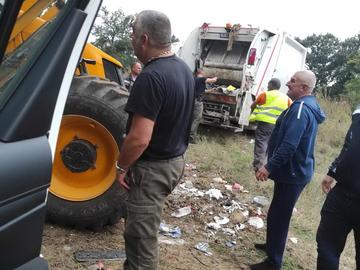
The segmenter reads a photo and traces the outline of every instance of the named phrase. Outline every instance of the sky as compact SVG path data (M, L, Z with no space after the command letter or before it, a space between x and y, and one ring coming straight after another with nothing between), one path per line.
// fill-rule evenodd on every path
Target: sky
M164 12L170 19L172 26L172 33L183 42L193 29L202 25L203 21L215 26L221 26L227 23L239 23L245 26L249 24L255 27L283 30L296 37L304 38L314 33L319 34L331 33L342 40L360 33L360 0L300 0L296 1L292 0L249 0L245 1L241 0L210 0L206 1L200 0L179 0L175 1L167 0L134 0L130 1L110 0L103 0L103 4L111 11L120 9L127 15L134 14L146 9L158 10Z

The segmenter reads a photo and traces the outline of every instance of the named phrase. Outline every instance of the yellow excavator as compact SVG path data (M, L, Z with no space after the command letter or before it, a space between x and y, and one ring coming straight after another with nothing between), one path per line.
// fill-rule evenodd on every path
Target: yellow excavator
M128 97L128 93L124 85L122 74L122 64L114 58L89 43L85 47L77 70L72 82L64 111L54 157L52 177L47 202L48 207L47 214L48 219L57 223L83 228L99 229L106 225L115 224L124 213L123 202L125 194L115 179L115 162L118 157L120 144L126 127L127 115L124 110ZM39 31L57 15L65 1L33 0L25 0L22 6L5 53L10 54L32 35Z

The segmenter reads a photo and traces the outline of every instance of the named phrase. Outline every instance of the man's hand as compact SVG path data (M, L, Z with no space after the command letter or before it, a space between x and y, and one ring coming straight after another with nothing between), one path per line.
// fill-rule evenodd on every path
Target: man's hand
M328 175L326 175L323 179L321 185L322 185L322 189L325 194L327 194L332 188L333 182L334 184L335 179Z
M126 182L125 178L126 174L125 173L121 173L117 172L117 177L116 177L120 184L121 185L126 189L129 190L130 188L128 184Z
M260 181L266 181L269 175L269 173L265 167L263 166L259 169L258 170L255 175L257 180Z

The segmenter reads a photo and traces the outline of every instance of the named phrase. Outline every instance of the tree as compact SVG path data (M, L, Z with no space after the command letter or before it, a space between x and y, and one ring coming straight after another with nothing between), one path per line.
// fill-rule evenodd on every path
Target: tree
M328 33L323 35L316 35L314 34L305 38L306 39L300 41L305 47L309 48L309 52L307 58L307 63L309 67L317 76L317 88L327 90L329 86L335 83L336 78L334 72L334 59L340 49L340 41L333 34Z
M348 66L351 67L352 78L345 83L345 88L344 95L349 101L353 108L360 104L360 54L358 51L358 53L352 56L348 61Z
M101 19L101 23L95 24L92 33L95 37L93 44L101 49L118 60L123 64L125 68L129 68L135 60L135 58L131 44L131 40L130 23L133 16L126 16L123 11L119 9L113 12L109 12L105 6L101 8L99 18Z
M342 42L333 35L328 33L324 35L315 35L315 34L298 41L310 49L307 59L307 63L310 69L314 71L318 79L316 91L321 91L325 96L338 96L344 94L345 84L354 78L354 66L350 64L349 60L356 55L360 48L360 35L355 36L347 39Z
M349 38L345 40L341 43L340 49L334 59L334 73L336 77L336 83L332 87L332 91L334 95L338 95L342 93L344 89L347 82L352 79L355 78L355 74L360 73L359 69L356 70L356 66L354 63L358 54L360 47L360 35L356 35L356 36Z

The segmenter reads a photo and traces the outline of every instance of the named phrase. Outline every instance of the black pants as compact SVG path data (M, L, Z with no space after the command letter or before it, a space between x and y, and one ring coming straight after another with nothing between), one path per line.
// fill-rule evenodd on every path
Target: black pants
M360 270L360 197L355 196L351 192L347 191L341 187L335 186L328 194L325 202L321 211L321 220L318 228L317 235L318 252L317 267L318 270L335 270L339 269L339 259L345 245L347 237L351 230L354 231L356 255L356 269Z
M275 182L273 199L269 208L267 219L267 236L266 245L268 258L267 260L277 269L281 268L283 258L283 254L285 249L288 232L290 221L292 214L293 209L301 193L305 186L305 184L297 185L299 184L288 184Z

